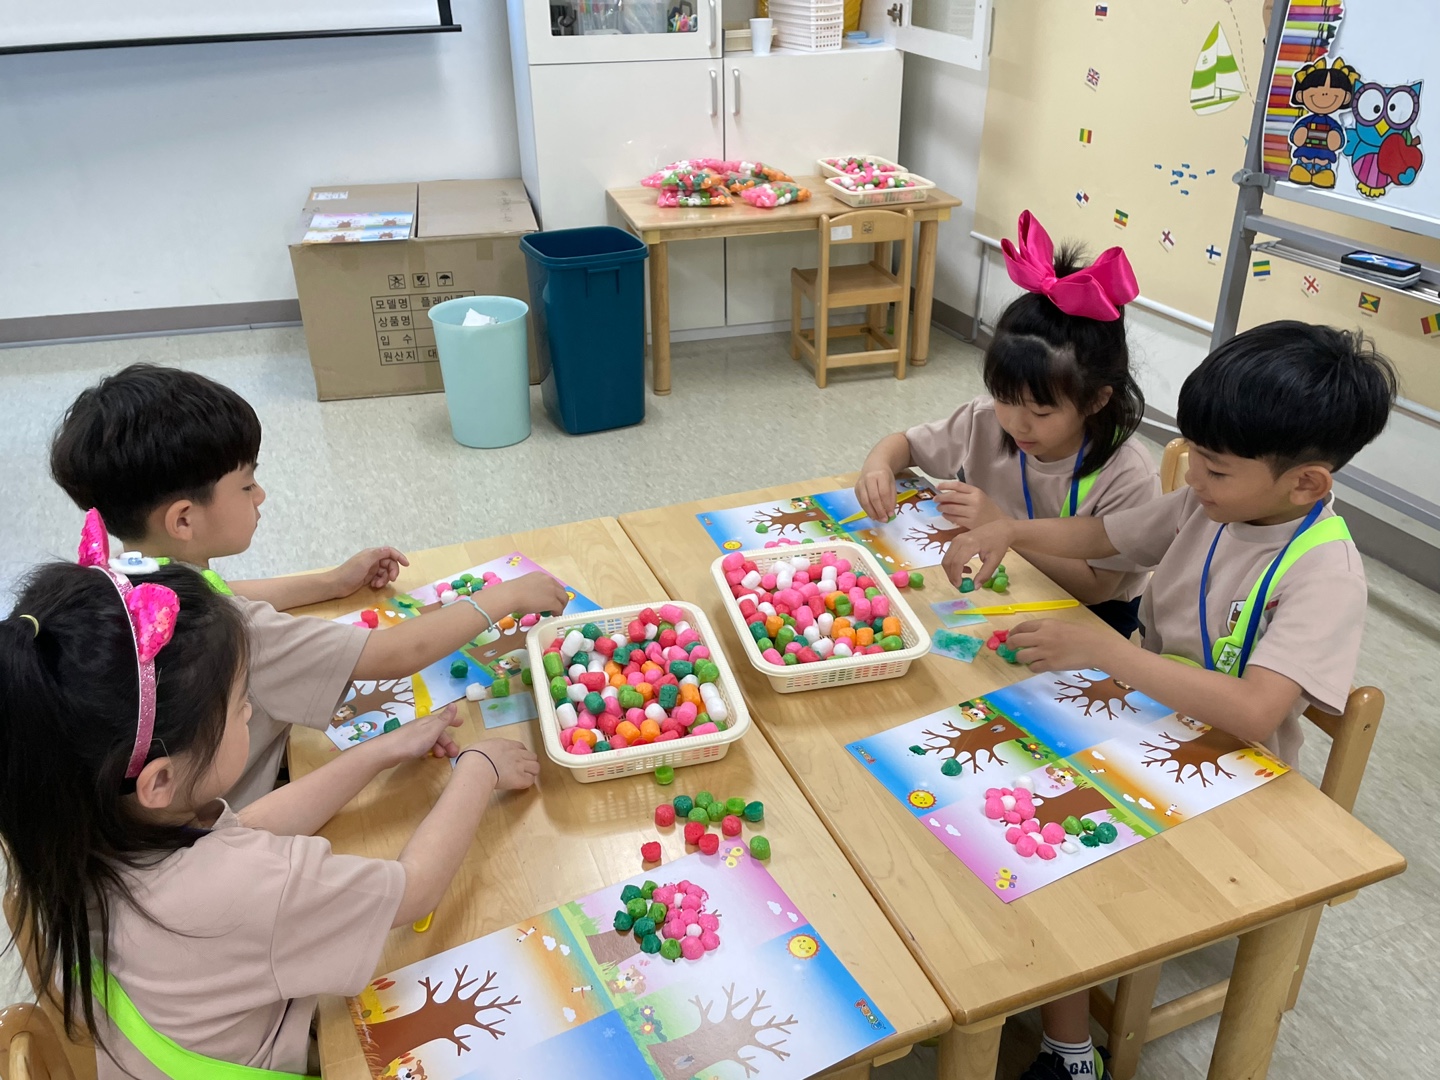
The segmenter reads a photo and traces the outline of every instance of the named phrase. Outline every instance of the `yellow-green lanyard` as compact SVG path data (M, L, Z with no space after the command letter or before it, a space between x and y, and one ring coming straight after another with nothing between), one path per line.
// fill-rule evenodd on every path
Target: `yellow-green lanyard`
M202 576L213 592L221 595L230 596L234 595L233 591L219 574L211 568L197 568L197 572ZM159 565L169 565L173 561L166 557L160 557L154 561Z
M93 967L92 990L98 1003L114 1025L150 1064L171 1080L319 1080L300 1074L264 1069L217 1060L184 1048L150 1026L117 981L96 962Z
M1059 518L1077 516L1079 505L1087 498L1099 475L1098 471L1083 477L1078 475L1088 440L1088 436L1082 438L1082 445L1077 453L1067 499L1062 502ZM1023 450L1019 454L1023 494L1029 520L1034 518L1032 499L1028 484L1027 456Z

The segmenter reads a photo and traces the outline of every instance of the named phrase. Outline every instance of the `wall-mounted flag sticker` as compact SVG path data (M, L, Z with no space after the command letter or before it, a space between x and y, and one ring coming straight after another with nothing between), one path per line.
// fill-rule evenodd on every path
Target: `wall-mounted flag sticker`
M1427 336L1438 333L1440 333L1440 310L1427 316L1421 318L1421 326L1423 334Z
M1220 262L1222 255L1222 251L1212 244L1205 249L1205 254L1208 262L1212 264L1216 264Z
M1271 274L1271 264L1269 259L1257 259L1252 261L1252 278L1256 280L1268 280Z
M1173 249L1175 242L1173 235L1172 230L1162 230L1159 238L1159 242L1163 249L1168 252Z
M1096 4L1094 10L1095 17L1098 19L1103 19L1107 17L1109 12L1107 4Z
M1079 139L1080 143L1087 145L1091 144L1093 135L1092 129L1084 128L1079 128Z
M1113 223L1118 227L1123 229L1127 227L1129 214L1118 208L1114 210Z
M1380 307L1381 299L1380 295L1367 293L1363 291L1359 293L1358 307L1361 313L1368 314L1378 314Z
M1082 190L1076 192L1075 196L1075 200L1078 207L1083 208L1088 204L1089 200L1088 194Z
M1307 296L1318 296L1321 291L1321 286L1318 277L1311 275L1302 275L1302 292Z
M1093 90L1097 89L1100 81L1100 74L1094 67L1088 67L1086 75L1086 85Z

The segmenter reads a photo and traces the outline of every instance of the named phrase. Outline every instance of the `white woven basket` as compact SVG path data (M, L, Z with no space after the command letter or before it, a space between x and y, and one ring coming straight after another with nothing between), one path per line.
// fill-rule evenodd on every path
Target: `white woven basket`
M914 186L907 187L870 190L850 190L843 186L839 176L826 177L825 183L829 194L855 208L871 206L890 205L921 202L927 199L930 191L936 187L935 183L912 173L897 173L892 175L902 175L915 182Z
M753 560L762 574L781 559L799 554L815 560L828 550L850 561L856 572L869 575L890 601L890 614L900 618L904 648L892 652L852 656L806 664L776 665L764 659L741 613L722 568L723 555L712 563L712 574L746 656L752 666L766 676L775 692L787 693L904 676L912 661L930 651L931 638L875 557L860 545L846 541L828 541L740 552L746 560Z
M750 728L750 718L731 667L725 658L714 629L700 609L684 602L660 600L653 602L544 619L529 630L526 641L541 732L547 755L560 766L570 770L577 781L588 783L652 771L661 765L682 766L723 758L730 744L742 737ZM715 683L729 712L726 730L662 743L629 746L596 754L576 755L566 751L560 741L560 726L548 688L549 680L544 674L543 653L556 636L593 622L607 635L626 632L629 624L647 607L657 609L669 603L684 610L686 620L699 633L720 673Z

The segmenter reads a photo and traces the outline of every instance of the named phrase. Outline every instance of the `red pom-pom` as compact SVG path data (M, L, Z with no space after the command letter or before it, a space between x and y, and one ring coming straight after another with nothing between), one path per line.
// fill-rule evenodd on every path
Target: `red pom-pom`
M642 845L641 850L642 859L648 863L658 863L661 859L661 846L659 842L651 842Z
M675 823L676 817L674 806L668 803L657 805L654 816L655 824L661 827L666 827L671 826Z
M721 825L723 834L727 837L731 837L738 836L741 831L741 821L737 816L731 815L726 815L722 820Z
M687 845L694 846L700 844L705 835L707 835L707 828L705 824L697 822L687 822L684 828L684 835Z
M718 851L720 838L717 834L706 832L700 839L699 844L699 848L702 854L709 855L715 855Z

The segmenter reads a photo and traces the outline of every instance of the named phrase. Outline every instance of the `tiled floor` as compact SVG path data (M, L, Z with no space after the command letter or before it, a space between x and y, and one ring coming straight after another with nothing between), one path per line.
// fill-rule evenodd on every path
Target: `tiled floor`
M68 401L102 374L138 359L184 366L229 383L254 403L266 428L259 475L270 495L254 548L219 569L230 576L271 574L331 563L370 543L416 548L710 496L854 468L879 435L942 413L980 390L975 351L939 334L929 363L900 384L884 374L840 372L823 393L787 356L780 336L732 339L676 346L673 396L648 399L643 426L580 438L565 436L537 410L531 439L500 451L470 451L452 441L441 395L317 404L300 330L281 329L0 351L0 470L6 513L0 516L0 592L7 594L22 569L40 558L72 554L80 515L47 477L47 440ZM1440 818L1440 738L1433 720L1440 691L1440 598L1372 560L1370 605L1359 679L1382 687L1389 702L1357 813L1410 859L1410 871L1325 914L1300 1005L1285 1021L1270 1075L1278 1080L1361 1080L1433 1077L1440 1066L1440 981L1440 840L1420 826ZM1155 1080L1190 1080L1204 1076L1214 1022L1173 1034L1149 1046L1140 1075ZM1180 993L1223 974L1224 955L1200 954L1171 965L1161 993ZM1027 1015L1007 1027L1002 1077L1017 1076L1036 1044L1036 1018ZM922 1048L876 1073L878 1080L917 1080L934 1075L933 1055ZM13 953L0 958L0 1002L21 997ZM800 428L827 436L791 437Z

